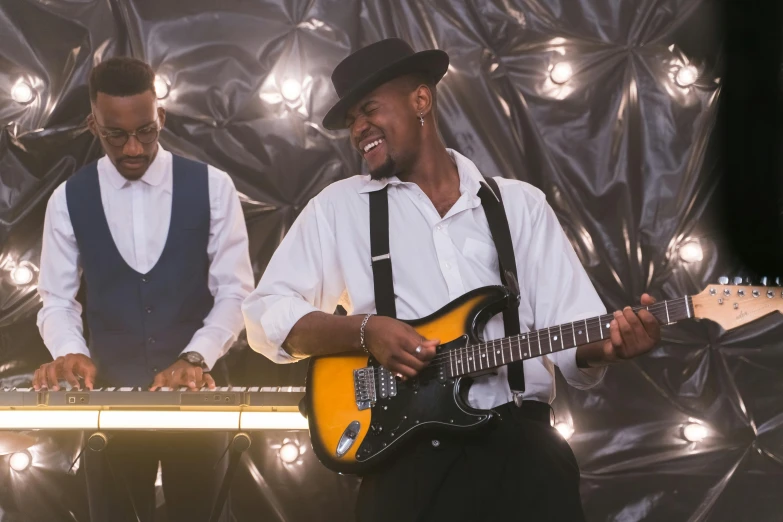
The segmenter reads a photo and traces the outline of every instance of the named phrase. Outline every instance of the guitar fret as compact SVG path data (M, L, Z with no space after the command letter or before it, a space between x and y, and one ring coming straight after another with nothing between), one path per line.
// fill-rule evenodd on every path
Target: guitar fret
M540 331L538 331L537 336L537 340L539 355L542 355L541 343L540 336Z
M687 316L687 318L691 318L690 308L689 307L688 301L688 297L687 294L684 298Z
M571 323L574 346L576 347L577 346L576 335L576 329L574 323L574 322Z
M561 347L560 345L560 350L564 349L564 343L562 331L562 325L559 326L560 339Z
M671 323L669 315L668 305L668 301L664 301L665 309L666 310L667 324L669 324ZM648 309L650 308L646 307L648 311L650 310Z
M603 332L603 322L602 317L599 317L599 324L598 326L601 339L602 340L604 339Z
M550 352L551 354L553 350L552 341L552 337L551 328L547 328L548 338L549 336L549 342Z
M585 326L585 333L587 341L588 344L589 342L589 331L587 321L587 319L584 320Z
M483 363L484 355L485 355L482 351L481 347L483 346L479 345L479 361L480 369L483 369Z
M450 365L451 375L452 379L455 375L455 372L453 354L454 356L453 351L449 351L449 361Z
M501 350L500 348L502 364L505 365L505 356L503 346L501 342ZM510 346L510 343L509 344Z
M521 343L519 337L518 339L518 346L519 356L519 360L521 360L523 359ZM526 336L522 336L521 339L524 340Z

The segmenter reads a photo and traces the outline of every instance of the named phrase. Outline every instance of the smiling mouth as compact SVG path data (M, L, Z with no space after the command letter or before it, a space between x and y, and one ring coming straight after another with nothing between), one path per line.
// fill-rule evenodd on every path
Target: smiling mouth
M382 138L376 140L365 145L362 150L363 150L363 154L366 155L380 145L386 141Z

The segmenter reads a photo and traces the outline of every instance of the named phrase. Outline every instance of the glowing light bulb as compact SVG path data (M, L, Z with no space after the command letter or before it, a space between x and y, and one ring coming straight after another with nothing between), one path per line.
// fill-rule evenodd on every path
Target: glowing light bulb
M14 101L21 104L28 104L32 102L36 95L36 91L30 84L23 80L19 80L13 87L11 91L11 96Z
M563 84L570 80L573 74L572 66L567 62L559 62L553 66L550 72L550 77L553 82L557 84Z
M294 79L290 78L283 81L281 88L281 94L287 101L292 102L297 101L300 97L302 88L300 83Z
M168 80L164 77L160 75L156 75L154 83L155 92L158 99L162 99L166 98L169 94L170 88L170 84Z
M703 260L703 251L699 242L694 239L683 244L679 249L679 255L682 261L689 263Z
M31 465L32 459L30 453L26 451L20 451L12 454L9 459L9 465L14 471L21 472L27 469Z
M561 435L565 440L569 440L573 435L575 430L571 424L566 422L557 422L554 427Z
M702 424L694 422L690 422L685 424L682 431L682 435L684 439L690 442L699 442L706 438L710 434L710 430Z
M34 273L31 267L25 264L21 264L13 268L10 273L13 283L19 286L27 285L31 283L34 277Z
M298 459L300 455L300 449L295 443L291 442L287 442L280 447L279 452L280 459L284 462L288 464L294 463Z
M675 76L675 82L681 87L687 87L695 83L698 77L698 71L695 66L691 65L685 65L678 70Z

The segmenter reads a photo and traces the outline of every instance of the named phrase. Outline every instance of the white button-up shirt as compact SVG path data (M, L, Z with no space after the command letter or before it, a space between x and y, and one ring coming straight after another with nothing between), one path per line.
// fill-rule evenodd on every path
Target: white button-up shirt
M249 256L247 232L240 203L231 178L224 172L208 166L208 183L210 206L210 232L207 251L210 262L207 285L214 297L214 306L183 352L194 351L202 354L209 369L230 347L243 327L241 304L252 290L254 281ZM142 178L136 181L125 180L106 156L97 161L101 199L112 237L124 261L137 272L145 273L152 269L161 255L168 235L171 213L173 179L171 154L159 146L157 155ZM37 323L44 342L54 358L71 353L89 354L83 334L81 313L82 308L75 298L80 285L81 269L79 253L67 206L64 182L54 192L47 206L44 228L38 290L43 302Z
M249 345L278 364L295 360L280 347L299 318L313 311L332 313L339 302L351 314L375 313L373 278L371 266L368 193L388 186L391 258L398 319L416 319L429 315L465 293L479 287L500 284L498 257L478 194L483 178L474 163L453 150L449 150L459 172L461 196L444 217L440 216L430 200L415 183L403 182L395 177L379 182L359 175L330 185L308 203L278 248L254 292L243 305ZM518 314L523 332L605 314L605 309L543 193L525 182L497 178L505 207L515 250L521 297ZM585 389L601 381L606 369L579 369L575 362L575 348L525 361L526 398L550 403L555 397L554 363L572 386ZM504 366L493 375L480 376L470 389L468 400L473 407L487 409L513 400ZM484 333L486 340L504 337L502 313L488 321Z

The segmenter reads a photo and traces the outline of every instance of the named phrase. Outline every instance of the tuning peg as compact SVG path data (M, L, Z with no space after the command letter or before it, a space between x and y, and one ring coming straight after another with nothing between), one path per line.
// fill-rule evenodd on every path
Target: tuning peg
M729 278L726 276L720 276L718 279L719 284L723 285L727 285L729 282Z
M760 282L761 286L768 286L768 278L767 276L763 276L762 278L761 276Z
M775 277L775 286L781 286L781 278L779 277Z
M733 278L733 284L736 285L741 285L743 281L742 277L737 276Z

